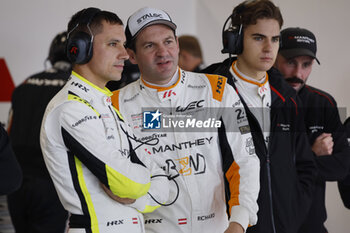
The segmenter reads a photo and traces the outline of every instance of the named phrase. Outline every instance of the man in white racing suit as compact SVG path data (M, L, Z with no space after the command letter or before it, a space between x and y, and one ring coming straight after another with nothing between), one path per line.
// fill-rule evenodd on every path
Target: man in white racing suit
M169 201L166 206L144 215L146 232L193 233L224 233L243 232L250 225L256 224L258 207L256 202L259 189L259 161L256 157L247 119L243 107L237 94L226 82L226 78L221 76L199 74L183 71L177 67L179 49L175 31L176 27L167 13L161 10L149 8L143 8L129 17L126 29L127 45L130 61L138 64L141 72L140 79L115 92L112 98L113 105L120 109L133 131L129 138L135 146L136 152L144 151L167 171L171 176ZM207 119L206 111L213 112ZM189 116L203 117L198 120Z
M70 212L69 227L69 233L110 233L115 232L144 233L144 221L141 213L152 211L160 206L157 202L162 203L167 202L169 189L168 180L163 170L148 158L135 153L127 136L128 128L119 112L111 106L111 92L104 87L109 80L119 80L123 69L123 65L128 56L124 47L125 37L122 21L113 13L93 8L88 8L75 13L68 25L68 32L67 46L68 56L74 65L70 79L60 92L52 99L47 108L43 120L40 140L45 162L61 201L65 209Z

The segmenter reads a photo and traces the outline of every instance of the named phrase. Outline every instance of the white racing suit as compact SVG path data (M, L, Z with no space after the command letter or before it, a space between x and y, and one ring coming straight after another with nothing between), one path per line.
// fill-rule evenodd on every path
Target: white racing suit
M237 94L232 87L226 84L226 78L218 75L209 75L187 72L179 69L175 74L179 77L177 83L167 88L162 88L149 85L141 79L113 93L112 100L113 104L123 115L126 122L132 127L134 135L130 135L136 151L146 151L150 157L156 159L171 176L175 182L170 182L169 202L177 201L171 205L160 208L151 213L144 214L146 232L169 233L223 233L228 226L229 221L239 222L245 230L249 224L254 225L257 221L257 199L259 188L259 161L256 155L244 109ZM190 129L194 124L201 128L201 123L190 120L190 126L186 125L186 116L182 118L185 122L183 128L179 127L183 123L176 123L172 116L180 116L176 119L181 121L181 115L204 114L204 109L213 110L214 114L207 122L210 126L211 130ZM215 129L218 118L222 124L220 129ZM229 114L219 114L228 110ZM150 112L153 117L148 119ZM175 180L179 187L178 193ZM145 129L154 127L156 129Z
M144 233L144 221L141 212L150 212L160 206L150 198L149 192L160 203L167 201L169 190L168 180L165 176L164 171L147 157L135 154L126 135L128 129L118 111L111 106L111 92L107 89L101 89L74 72L72 72L71 78L63 88L51 101L46 110L42 124L40 141L43 152L45 162L63 206L71 215L69 223L69 232L103 233L120 232ZM110 198L102 189L101 184L103 184L111 190L113 194L123 198L137 199L135 203L130 206L121 204ZM152 179L153 175L163 175Z

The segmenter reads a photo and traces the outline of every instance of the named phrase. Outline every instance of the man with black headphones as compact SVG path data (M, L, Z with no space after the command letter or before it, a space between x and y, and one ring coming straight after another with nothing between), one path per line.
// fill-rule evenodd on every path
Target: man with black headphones
M232 14L225 24L231 18L231 25L229 29L223 32L223 42L224 46L223 53L236 54L238 58L230 58L221 63L213 64L202 72L216 73L228 77L228 83L234 87L240 95L246 110L257 154L260 160L260 191L258 201L259 208L257 225L248 228L246 232L287 233L296 233L305 218L311 203L316 172L313 156L304 130L303 117L295 91L284 82L283 78L277 70L272 68L278 52L280 35L280 29L283 23L282 16L278 7L268 0L255 0L243 2L235 7Z
M122 20L115 14L95 8L87 8L78 12L73 16L68 24L67 53L68 57L73 64L73 70L69 80L59 93L51 100L46 110L43 120L40 140L45 162L63 206L70 214L68 232L73 233L83 232L102 233L122 232L135 233L144 233L144 226L142 212L151 212L167 201L169 188L167 177L162 169L153 162L151 158L135 153L129 139L129 129L122 116L111 104L111 93L105 86L109 80L120 80L124 62L129 57L124 47L125 37Z
M311 207L308 215L299 231L301 233L321 233L328 232L324 224L327 218L325 202L326 181L340 181L345 178L348 173L350 160L350 148L347 141L346 130L341 121L336 102L332 96L326 92L306 84L315 61L320 64L316 56L317 46L315 35L310 31L306 29L298 27L294 28L287 28L281 31L282 45L279 50L275 66L283 75L288 84L297 91L299 97L302 101L305 114L305 123L307 135L314 154L316 163L318 170L318 174Z
M55 233L63 233L66 227L68 214L60 202L53 184L44 162L40 145L40 128L45 110L47 105L52 98L64 85L68 79L71 71L71 65L65 53L66 47L67 33L63 32L56 35L51 43L47 60L51 63L52 67L42 72L33 75L26 79L23 83L16 87L12 95L12 102L9 120L9 136L12 143L12 146L23 172L23 182L19 190L8 196L8 205L13 225L17 233L25 233L29 232L44 233L50 232Z

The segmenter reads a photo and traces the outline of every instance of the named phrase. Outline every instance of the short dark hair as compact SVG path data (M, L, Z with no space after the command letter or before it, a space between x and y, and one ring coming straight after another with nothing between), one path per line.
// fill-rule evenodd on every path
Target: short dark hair
M280 28L282 27L283 23L283 18L281 13L279 7L275 6L274 3L269 0L246 0L234 8L231 18L231 25L237 27L242 24L243 28L244 28L250 25L255 25L258 19L274 19L278 21Z
M180 52L183 50L187 51L192 55L201 59L202 59L202 52L200 44L197 38L193 36L189 35L183 35L178 37Z
M95 35L101 32L103 28L102 29L102 24L103 20L111 24L118 24L123 25L123 23L121 19L114 13L107 11L98 11L93 17L91 21L89 26L92 31L93 34ZM84 12L87 9L83 9L78 12L72 16L72 17L68 24L68 28L67 31L70 32L74 29L79 22L81 22L81 17ZM75 30L79 31L83 31L89 33L89 31L86 24L79 24L79 25Z

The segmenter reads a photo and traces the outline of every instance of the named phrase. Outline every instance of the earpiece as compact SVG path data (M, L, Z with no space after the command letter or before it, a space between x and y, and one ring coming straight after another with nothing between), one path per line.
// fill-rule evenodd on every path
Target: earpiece
M80 16L76 25L68 34L67 39L67 46L66 50L67 56L70 61L75 64L87 64L92 57L93 51L93 40L94 36L90 28L90 24L95 15L101 11L100 9L91 7L84 10L81 16ZM80 24L86 25L89 31L89 33L82 31L74 31Z
M229 27L229 28L225 30L227 24L230 19L231 19L231 25L232 23L232 18L242 17L240 15L244 7L245 6L242 6L237 9L233 11L233 12L227 19L224 24L222 31L222 36L223 46L222 53L237 54L237 55L242 53L243 49L243 26L241 21L239 25L233 25Z

